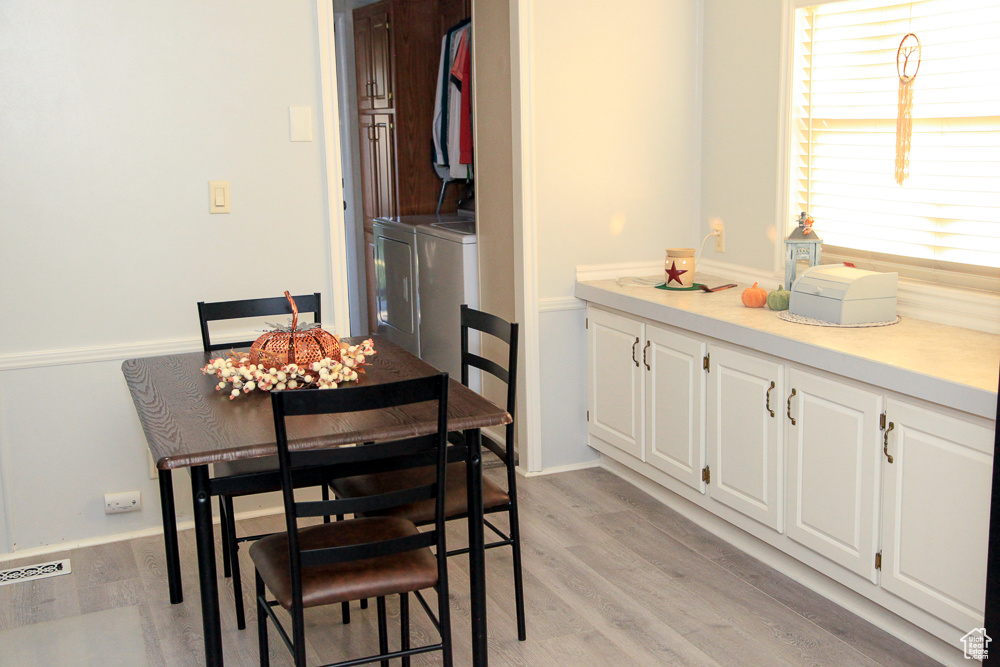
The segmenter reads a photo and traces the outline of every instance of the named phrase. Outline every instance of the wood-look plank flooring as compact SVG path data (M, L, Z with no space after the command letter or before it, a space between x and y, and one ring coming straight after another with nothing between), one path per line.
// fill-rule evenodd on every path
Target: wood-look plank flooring
M910 667L939 664L902 642L720 540L606 470L593 469L519 480L529 641L516 641L510 550L497 548L487 554L490 664L494 666L559 667L566 665L685 665L752 666L805 665ZM139 608L150 667L187 667L204 664L193 531L181 532L185 603L175 606L168 603L162 537L152 537L74 550L44 558L71 557L73 573L68 575L0 587L0 630L132 604ZM307 616L310 665L372 653L377 645L374 605L363 611L354 603L351 625L341 625L339 607L309 611ZM220 586L226 665L258 665L252 566L244 548L240 549L249 628L236 631L230 580ZM468 569L465 558L450 559L451 604L456 665L470 665ZM412 602L413 643L436 637L416 602ZM279 517L240 522L240 534L284 528ZM272 666L292 665L284 647L272 629L270 642ZM464 542L464 527L457 523L448 530L452 546ZM390 600L390 634L398 627L398 603ZM439 665L438 654L415 657L413 665ZM488 474L502 481L502 470L488 470Z

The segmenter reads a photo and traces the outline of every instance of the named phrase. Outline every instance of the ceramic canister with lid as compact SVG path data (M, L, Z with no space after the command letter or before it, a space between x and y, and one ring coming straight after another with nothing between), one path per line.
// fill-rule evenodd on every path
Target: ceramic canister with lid
M669 248L666 250L665 271L666 287L692 287L694 283L695 267L695 250L691 248Z

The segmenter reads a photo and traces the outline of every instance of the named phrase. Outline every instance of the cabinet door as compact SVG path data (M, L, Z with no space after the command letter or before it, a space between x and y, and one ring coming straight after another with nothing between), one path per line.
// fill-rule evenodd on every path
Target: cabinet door
M374 194L377 217L393 217L398 215L396 200L396 177L394 123L394 116L389 114L379 114L372 117L374 140L375 174L376 188Z
M374 116L362 114L359 117L360 140L359 144L360 154L362 190L362 208L364 220L366 224L379 215L377 199L376 195L378 186L377 165L378 161L377 146L375 139L375 129Z
M370 20L370 34L372 89L370 101L372 109L387 109L393 107L392 96L392 68L389 12L385 11L373 15Z
M372 109L372 86L373 82L372 69L371 17L365 17L355 16L354 23L355 57L358 104L359 109L364 110Z
M588 327L587 336L589 433L598 438L638 458L642 459L642 430L643 380L639 359L643 325L636 321L601 310L589 309L588 314Z
M702 477L704 453L703 425L704 419L705 374L703 366L706 345L702 342L663 328L647 325L642 360L645 367L645 461L704 494L705 487Z
M882 403L882 397L850 385L791 368L788 373L789 393L795 392L790 403L776 405L772 396L772 408L786 412L787 512L787 536L844 567L877 583L875 560L878 537L878 506L881 460L879 420Z
M892 463L883 455L884 489L882 543L882 587L964 631L983 626L991 495L993 430L981 425L898 401L888 399L886 407L888 423L886 444Z
M781 418L775 403L783 395L782 368L779 364L727 348L709 345L710 366L707 378L707 457L710 470L709 494L714 499L780 532L783 521L781 490Z

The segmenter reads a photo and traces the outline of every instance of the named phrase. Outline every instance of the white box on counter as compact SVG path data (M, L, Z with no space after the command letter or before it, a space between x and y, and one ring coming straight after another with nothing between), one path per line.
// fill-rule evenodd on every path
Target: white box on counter
M810 266L793 284L788 310L793 314L843 325L895 320L897 300L897 273L880 273L837 264Z

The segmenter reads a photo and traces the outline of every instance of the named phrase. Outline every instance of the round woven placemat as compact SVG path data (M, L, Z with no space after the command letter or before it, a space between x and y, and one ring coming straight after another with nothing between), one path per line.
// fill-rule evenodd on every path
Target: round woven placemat
M901 317L897 316L892 320L887 321L852 324L839 324L790 313L789 311L779 311L777 315L779 319L794 323L815 326L835 327L842 328L864 328L888 326L893 325L901 321Z

